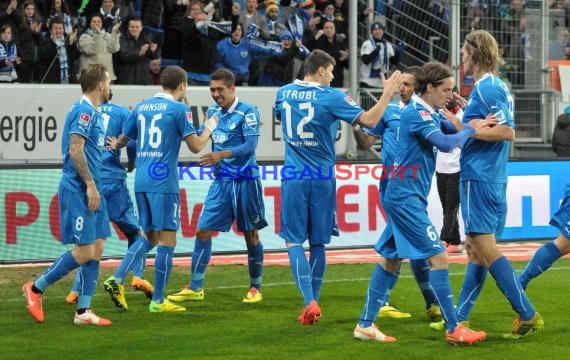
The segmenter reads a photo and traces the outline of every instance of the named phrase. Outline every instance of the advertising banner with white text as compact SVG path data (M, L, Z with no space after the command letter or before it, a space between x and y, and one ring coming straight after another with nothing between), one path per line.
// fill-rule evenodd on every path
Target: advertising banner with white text
M0 262L36 259L50 259L58 257L64 249L59 242L59 227L57 191L62 169L2 169L0 173L0 254ZM557 230L548 224L550 217L558 208L563 197L564 187L570 176L570 161L554 161L550 162L509 162L509 184L507 190L508 211L505 230L500 240L551 239L557 235ZM337 216L340 232L340 237L333 237L330 247L369 246L375 244L386 224L385 213L380 204L377 187L382 171L381 165L337 164ZM181 204L181 225L178 237L177 253L190 253L193 249L197 223L211 179L211 173L202 168L182 166L179 169ZM269 226L259 233L266 249L284 249L284 241L278 236L280 207L280 179L291 175L284 166L260 166L260 175L263 185L266 216ZM245 251L244 238L233 230L227 233L216 234L213 243L213 251ZM104 256L121 256L126 252L127 239L113 226L112 235L107 241ZM428 213L436 228L440 229L442 225L442 211L434 180L429 199ZM128 184L132 191L134 174L128 174Z

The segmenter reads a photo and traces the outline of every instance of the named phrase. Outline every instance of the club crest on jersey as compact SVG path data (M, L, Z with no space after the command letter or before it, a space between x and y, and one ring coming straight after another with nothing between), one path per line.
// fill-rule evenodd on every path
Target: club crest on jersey
M346 96L344 99L347 103L354 107L358 106L356 102L349 96Z
M79 123L80 125L87 126L89 123L91 119L91 117L90 115L85 113L81 113L79 119Z
M422 118L424 121L428 121L433 120L433 119L428 111L424 110L419 110L419 113Z
M257 118L255 113L250 113L252 114L246 114L245 116L246 124L251 127L256 126L258 123Z

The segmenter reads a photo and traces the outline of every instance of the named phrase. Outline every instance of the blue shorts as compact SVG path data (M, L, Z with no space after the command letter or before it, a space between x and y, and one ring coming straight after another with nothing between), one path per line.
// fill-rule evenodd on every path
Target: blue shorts
M234 220L236 220L237 226L237 230L241 232L257 230L264 228L268 225L265 215L262 186L260 180L245 180L233 181L215 180L211 185L205 200L203 209L198 222L198 229L203 230L214 230L226 232L229 231Z
M97 239L103 239L110 237L111 233L109 220L105 198L102 195L99 209L93 212L88 209L88 204L86 194L73 192L66 188L60 184L58 191L59 212L61 240L62 244L79 244L83 245L94 244Z
M400 259L398 253L390 218L388 218L387 222L386 227L382 233L374 248L376 252L386 259Z
M570 239L570 196L565 196L561 204L559 209L553 216L550 221L550 224L559 229L562 235L566 237L566 239Z
M138 192L135 195L138 211L140 224L144 232L152 231L157 232L165 230L169 230L178 231L180 223L180 197L179 193L164 193Z
M390 259L399 259L399 258L394 237L391 223L390 218L386 215L387 219L386 228L385 228L375 246L375 251L385 258ZM381 184L379 190L380 201L381 205L385 209L384 197L385 193L385 186L383 189Z
M281 180L281 198L280 231L278 235L290 243L302 244L308 239L310 245L327 244L331 242L331 236L339 236L336 214L336 179L327 180Z
M390 221L397 250L397 254L400 258L417 259L427 259L446 251L445 245L441 242L438 232L428 217L425 204L418 202L399 204L386 203L385 208Z
M507 207L506 196L506 183L488 183L468 180L460 181L460 199L462 215L464 222L464 230L465 234L493 234L500 235L505 227Z
M132 234L137 234L140 230L140 226L136 215L131 197L125 181L116 181L114 182L106 182L102 183L101 188L102 194L105 198L107 203L107 210L110 220L116 224L123 233L127 235Z

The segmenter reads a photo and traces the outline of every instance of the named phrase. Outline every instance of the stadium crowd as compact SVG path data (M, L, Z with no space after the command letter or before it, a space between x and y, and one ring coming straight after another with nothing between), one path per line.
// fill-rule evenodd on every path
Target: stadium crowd
M179 64L187 71L191 85L208 85L210 72L226 66L236 74L239 84L270 86L281 86L298 77L304 59L311 50L322 49L336 59L334 87L343 86L343 69L348 67L348 0L172 0L151 1L133 0L1 0L0 5L0 82L40 83L76 83L79 70L87 64L99 61L110 69L113 84L157 84L156 71L149 70L149 64L165 59L162 65ZM377 0L373 9L358 3L358 21L363 24L369 13L374 12L376 21L371 28L371 34L359 34L366 40L358 45L361 49L361 86L380 86L370 79L378 78L365 73L389 72L399 66L419 65L428 60L428 36L449 33L448 0L427 0L410 3L400 0ZM462 36L473 30L486 29L495 35L502 47L503 57L500 63L502 78L514 85L522 85L525 60L529 59L529 35L526 29L524 0L466 1L461 7L461 17L466 19L462 28ZM561 24L559 38L549 43L550 59L568 59L570 55L570 41L568 37L570 1L550 0L550 8L565 10L565 23ZM432 53L435 60L447 63L447 44L439 42ZM426 36L413 36L414 29ZM424 23L429 34L418 27Z

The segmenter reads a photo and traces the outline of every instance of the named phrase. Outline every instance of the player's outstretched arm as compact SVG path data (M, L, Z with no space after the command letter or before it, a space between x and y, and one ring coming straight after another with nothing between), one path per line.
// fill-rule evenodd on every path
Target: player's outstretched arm
M92 212L98 209L100 204L100 197L91 173L88 166L84 150L85 138L77 134L71 134L69 140L69 154L75 169L85 184L87 189L88 207Z
M358 119L358 123L369 128L374 128L383 115L394 93L398 88L400 86L402 75L400 71L396 70L387 80L382 73L381 78L384 88L381 97L375 105L367 111L362 113Z
M204 147L207 143L213 131L218 125L218 119L215 113L211 118L207 119L204 123L204 131L198 137L195 133L188 136L184 139L187 145L189 150L195 154L200 152Z

